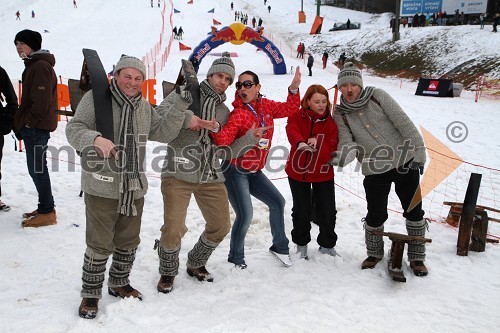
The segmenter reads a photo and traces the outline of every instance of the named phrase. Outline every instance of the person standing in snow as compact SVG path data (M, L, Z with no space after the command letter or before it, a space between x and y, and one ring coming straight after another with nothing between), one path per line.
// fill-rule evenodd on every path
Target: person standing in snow
M19 9L16 13L16 20L21 20L21 16L20 18L21 15Z
M326 50L323 54L322 59L323 65L323 69L325 69L327 65L327 61L329 56L327 51Z
M1 163L3 154L4 140L4 135L8 134L12 131L14 118L15 114L18 109L18 99L11 81L6 71L0 66L0 180L2 179L1 168ZM9 211L11 208L0 200L0 210L5 211ZM0 185L0 198L2 194L1 187L1 182ZM5 106L2 104L5 100Z
M336 256L335 246L337 241L337 234L335 233L336 213L334 175L333 167L329 163L331 153L337 151L338 129L330 113L331 107L327 90L322 85L312 85L307 90L301 102L301 110L288 117L286 132L291 148L285 170L287 174L293 200L292 215L293 229L291 233L293 242L297 245L297 251L303 259L308 259L308 244L311 240L311 215L313 207L320 213L316 215L315 222L319 227L319 234L317 238L320 253Z
M169 143L176 137L183 126L196 130L201 126L195 116L189 118L185 110L192 101L191 93L179 89L171 96L176 102L167 107L161 103L155 110L142 95L141 90L146 77L146 68L143 62L136 57L123 55L116 64L114 74L109 85L112 97L113 129L114 136L113 140L105 138L96 129L96 113L92 90L86 93L79 104L74 116L66 127L67 142L78 151L82 161L81 185L84 194L86 221L86 247L83 265L81 296L82 300L79 309L79 316L86 319L96 318L98 308L98 302L102 295L102 290L108 258L112 256L108 282L108 292L111 296L124 298L129 297L142 299L141 293L130 285L129 277L140 241L140 232L144 201L148 186L147 178L143 169L145 154L144 146L147 140ZM95 163L100 166L96 170Z
M269 13L270 13L271 9L271 7L269 4L267 8Z
M362 173L365 177L363 183L366 196L368 213L364 219L365 240L368 257L361 264L361 269L372 269L384 257L384 247L383 236L373 233L384 231L384 222L388 219L387 206L392 183L395 183L395 190L403 208L408 236L424 237L427 225L425 220L421 202L411 204L414 197L421 198L419 184L426 160L426 150L423 138L417 128L396 101L384 90L373 87L364 88L361 72L349 61L339 73L337 84L342 94L338 105L333 116L339 131L339 142L338 149L331 161L332 165L345 166L357 157L361 167ZM408 248L408 257L411 268L416 276L424 276L429 273L424 263L425 257L425 243L410 241Z
M36 210L23 214L22 227L38 227L52 225L57 223L55 207L46 155L50 133L57 129L57 116L55 112L57 108L57 78L54 70L55 58L48 50L41 49L42 37L39 32L26 29L16 34L14 41L19 57L24 61L25 67L22 76L22 95L19 109L15 116L14 123L14 130L21 135L25 145L27 168L38 193L38 205Z
M308 53L307 65L309 72L309 76L312 76L312 69L314 61L314 58L311 53Z
M183 38L183 34L184 32L182 26L180 26L178 30L178 39L182 40Z
M191 197L195 198L205 222L205 229L187 256L187 274L201 281L213 282L213 277L205 267L211 255L230 230L230 216L228 199L218 153L223 152L213 144L210 135L226 125L229 115L229 109L224 103L226 98L225 91L235 78L235 67L228 53L226 52L213 62L207 73L207 78L200 83L200 92L201 118L207 121L213 121L213 129L196 132L183 129L174 141L170 142L162 174L161 188L164 206L164 217L160 240L154 246L158 248L160 280L157 285L157 291L168 294L174 288L174 281L179 269L179 255L183 236L188 231L187 224L193 221L186 220L187 212ZM250 131L223 151L231 156L237 157L253 146L258 141ZM175 101L170 94L162 103L168 106Z
M236 83L236 96L232 104L234 108L229 117L227 124L217 133L211 134L216 145L223 146L228 146L235 140L245 135L250 129L259 127L255 130L263 133L259 142L241 157L223 161L222 166L230 203L236 214L231 232L230 249L227 261L243 269L247 267L245 260L244 249L245 237L253 217L252 196L261 201L269 207L269 219L273 240L272 246L268 249L281 263L287 267L291 266L289 255L288 239L285 233L284 220L284 212L285 200L279 191L266 176L262 171L265 165L268 153L272 143L274 119L287 117L299 111L300 102L299 87L301 80L300 70L298 66L293 79L288 89L288 96L286 102L277 102L263 97L260 93L261 85L258 77L254 72L246 71L240 74Z

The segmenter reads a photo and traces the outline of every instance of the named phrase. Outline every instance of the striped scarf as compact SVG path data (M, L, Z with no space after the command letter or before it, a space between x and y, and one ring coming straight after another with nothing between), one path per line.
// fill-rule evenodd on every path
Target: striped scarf
M138 147L135 138L135 132L133 118L134 110L136 110L142 98L141 93L133 97L129 97L122 92L117 85L115 80L112 78L110 88L113 97L121 108L119 134L119 146L121 151L119 154L119 166L123 169L120 173L119 195L117 212L123 215L130 216L137 216L137 211L134 203L135 197L135 191L144 188L140 179L139 170Z
M344 96L342 95L340 99L340 104L336 108L344 114L347 113L347 114L351 112L352 111L358 110L365 106L370 100L372 96L374 91L374 87L372 87L368 86L363 89L359 97L355 102L351 103L347 103L345 100Z
M200 83L201 102L202 101L200 118L204 120L210 120L215 119L215 112L216 106L224 102L226 99L225 93L219 94L211 87L207 80L205 80ZM206 177L202 177L204 180L207 176L211 180L217 177L211 162L212 157L211 146L211 140L209 134L209 130L205 129L201 129L200 134L196 142L201 145L203 153L201 162L205 173L206 173Z

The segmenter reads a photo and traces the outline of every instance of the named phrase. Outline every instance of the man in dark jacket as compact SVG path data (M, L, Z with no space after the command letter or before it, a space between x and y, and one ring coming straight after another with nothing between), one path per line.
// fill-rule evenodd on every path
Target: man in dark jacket
M312 69L314 61L314 59L311 53L308 53L307 68L308 66L309 72L309 76L312 76Z
M1 172L1 162L3 153L4 139L4 135L9 134L13 127L13 121L14 115L18 108L17 96L15 92L11 81L8 75L4 69L0 67L0 181L2 177ZM7 211L11 208L5 204L0 200L0 210ZM5 101L6 103L5 108L1 102ZM0 197L1 195L1 185L0 183Z
M14 42L18 53L25 64L25 69L22 74L23 90L19 111L15 114L14 129L22 134L25 145L28 170L38 192L38 206L36 210L23 214L22 227L37 227L57 224L50 178L47 166L46 155L47 146L50 135L57 127L57 116L55 112L57 105L57 78L54 70L55 58L48 50L41 50L42 37L40 33L27 29L19 32L15 37Z

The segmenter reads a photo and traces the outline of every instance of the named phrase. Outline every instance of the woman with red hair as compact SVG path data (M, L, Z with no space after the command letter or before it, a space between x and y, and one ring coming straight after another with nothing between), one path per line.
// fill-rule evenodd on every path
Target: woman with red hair
M301 102L301 111L289 116L286 130L291 149L285 170L287 174L293 199L292 218L293 225L292 240L297 246L297 251L303 259L308 259L307 245L311 240L310 232L311 228L311 213L314 208L317 212L315 220L319 227L319 234L317 238L320 253L336 256L335 248L337 237L335 232L336 214L333 167L329 163L331 153L337 151L338 135L338 129L331 115L331 105L327 91L322 85L312 85L307 90Z

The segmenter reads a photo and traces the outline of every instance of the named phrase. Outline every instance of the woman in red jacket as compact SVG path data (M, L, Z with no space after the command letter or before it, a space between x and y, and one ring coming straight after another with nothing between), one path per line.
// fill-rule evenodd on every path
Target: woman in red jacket
M285 200L279 191L266 176L262 171L265 165L272 139L274 119L287 117L298 112L300 104L299 86L302 77L298 67L289 89L286 102L278 102L264 98L260 93L261 86L257 75L250 71L246 71L239 75L236 85L237 91L236 98L232 105L236 108L231 113L227 122L217 133L212 133L215 144L221 146L228 146L236 139L245 135L249 131L253 131L255 136L260 138L257 144L240 157L222 163L222 168L228 193L229 200L236 214L231 232L230 251L228 257L228 261L243 269L247 267L244 255L244 240L253 217L252 195L269 207L269 219L273 238L272 245L269 250L282 264L288 267L291 263L289 256L289 241L285 233L284 222L284 212Z
M334 174L333 167L329 164L330 154L337 150L338 136L338 129L330 114L331 106L327 90L322 85L312 85L307 90L301 102L301 110L288 118L286 130L291 149L285 170L288 175L289 182L293 199L292 218L293 225L292 240L297 246L297 252L301 254L301 258L308 259L307 250L307 245L311 240L310 232L311 228L311 214L313 207L317 212L315 221L319 226L319 234L316 240L320 246L319 251L325 254L336 256L335 248L337 237L335 232L336 212L334 185ZM311 201L311 186L313 195Z

